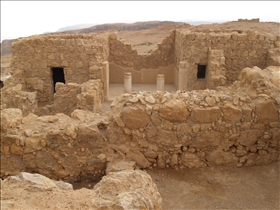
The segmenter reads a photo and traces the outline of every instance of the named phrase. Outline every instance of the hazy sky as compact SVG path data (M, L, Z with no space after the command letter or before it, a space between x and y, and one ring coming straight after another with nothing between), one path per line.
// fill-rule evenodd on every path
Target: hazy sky
M95 24L125 22L131 22L155 20L185 21L188 20L214 21L231 21L240 18L249 19L258 18L262 21L268 21L279 22L280 17L279 13L280 3L279 1L222 1L1 1L1 41L5 39L28 36L36 34L40 34L46 32L52 32L64 27L79 24L86 24L91 23Z

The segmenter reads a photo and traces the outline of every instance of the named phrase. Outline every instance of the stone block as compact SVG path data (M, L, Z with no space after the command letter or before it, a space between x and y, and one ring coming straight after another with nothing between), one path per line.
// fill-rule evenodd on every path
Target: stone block
M221 116L221 112L220 108L216 107L211 107L213 108L194 108L191 112L191 119L193 122L206 123L213 122L217 121L220 117Z

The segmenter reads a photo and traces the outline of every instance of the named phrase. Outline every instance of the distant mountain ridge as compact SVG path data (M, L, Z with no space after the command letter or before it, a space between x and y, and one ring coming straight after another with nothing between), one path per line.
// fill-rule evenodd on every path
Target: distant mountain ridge
M125 23L116 23L96 25L86 28L74 30L60 31L60 33L92 33L111 30L130 31L133 31L144 30L157 27L162 26L166 24L172 24L176 26L184 24L187 24L183 22L165 21L147 21L145 22Z

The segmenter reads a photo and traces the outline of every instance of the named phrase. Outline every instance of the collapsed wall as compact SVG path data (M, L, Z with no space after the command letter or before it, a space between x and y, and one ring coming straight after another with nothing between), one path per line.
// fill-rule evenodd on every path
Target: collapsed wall
M159 168L170 167L179 169L186 167L190 168L221 165L248 166L268 164L279 160L280 120L280 98L279 79L280 67L269 67L263 70L256 67L243 69L237 82L227 88L220 88L216 90L178 91L174 93L164 92L147 92L128 94L124 94L115 100L112 105L111 116L100 116L89 111L75 110L70 117L60 113L53 116L43 116L39 117L33 114L23 117L20 109L2 109L1 134L1 177L14 175L21 171L37 172L52 178L68 181L78 181L82 179L97 179L104 174L108 162L121 158L135 161L139 168Z
M91 79L100 79L105 83L104 72L106 72L106 66L105 64L108 60L109 53L108 38L108 34L70 35L46 35L32 36L27 38L15 40L12 45L13 51L11 64L11 68L22 72L24 80L22 83L24 90L32 92L37 91L38 101L43 102L48 102L53 101L54 87L57 80L53 78L55 74L59 74L57 79L66 83L83 83Z

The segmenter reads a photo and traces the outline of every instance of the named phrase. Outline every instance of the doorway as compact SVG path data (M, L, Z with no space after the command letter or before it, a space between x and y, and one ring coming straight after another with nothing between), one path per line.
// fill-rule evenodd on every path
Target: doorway
M197 79L204 79L206 75L206 65L199 65L198 63L197 72Z
M54 93L56 92L55 87L56 83L59 82L64 83L65 85L64 69L61 67L55 67L51 68L52 72L52 76L53 84Z

